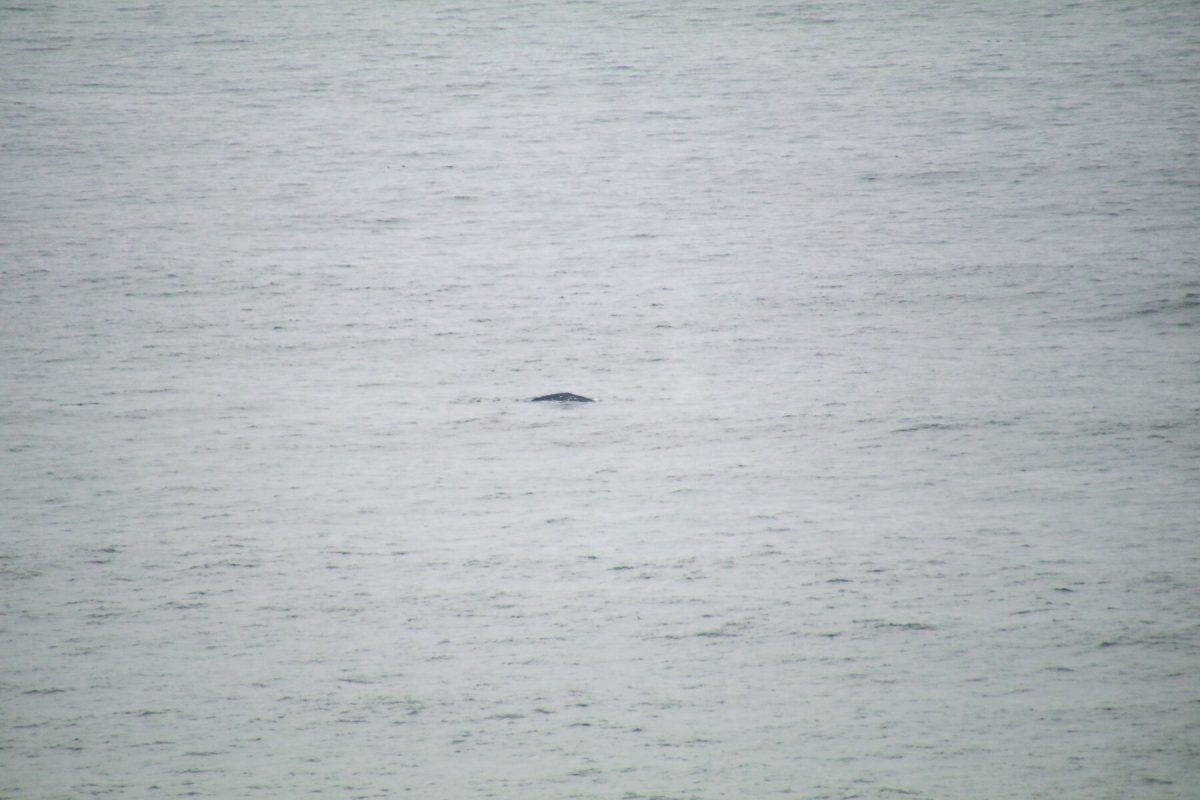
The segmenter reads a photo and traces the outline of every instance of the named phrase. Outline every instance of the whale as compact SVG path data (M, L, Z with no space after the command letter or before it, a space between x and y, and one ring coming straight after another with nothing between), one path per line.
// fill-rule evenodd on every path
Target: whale
M532 402L552 401L561 402L595 402L590 398L567 392L561 392L532 398Z

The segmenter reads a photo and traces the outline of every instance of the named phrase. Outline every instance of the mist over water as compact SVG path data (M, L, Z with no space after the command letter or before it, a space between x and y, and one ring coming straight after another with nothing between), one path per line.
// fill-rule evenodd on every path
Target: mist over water
M563 2L0 3L0 798L82 798L806 798L1191 798L1200 779L1200 351L1199 14L1194 3ZM597 403L528 403L551 392L578 392Z

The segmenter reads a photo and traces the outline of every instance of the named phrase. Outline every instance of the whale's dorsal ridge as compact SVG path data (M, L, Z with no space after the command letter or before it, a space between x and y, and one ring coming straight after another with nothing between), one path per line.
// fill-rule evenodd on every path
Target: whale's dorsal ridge
M533 398L533 402L547 401L570 402L595 402L590 398L567 392L561 392L559 393L551 394Z

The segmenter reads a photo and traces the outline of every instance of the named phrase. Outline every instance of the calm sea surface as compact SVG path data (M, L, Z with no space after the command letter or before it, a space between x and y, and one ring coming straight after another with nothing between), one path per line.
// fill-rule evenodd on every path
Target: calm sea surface
M910 798L917 800L1186 800L1200 784L1200 9L1192 0L1148 2L425 1L173 2L0 0L0 797L9 800L296 797L555 800ZM597 398L593 405L526 402L558 390Z

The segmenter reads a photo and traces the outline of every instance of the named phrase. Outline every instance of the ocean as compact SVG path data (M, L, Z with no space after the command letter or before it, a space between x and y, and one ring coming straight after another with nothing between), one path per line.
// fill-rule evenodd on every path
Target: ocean
M660 0L388 1L2 0L0 17L0 799L177 797L664 800L878 798L925 800L1185 800L1200 786L1200 9L1194 2ZM551 392L578 392L596 403L529 403Z

